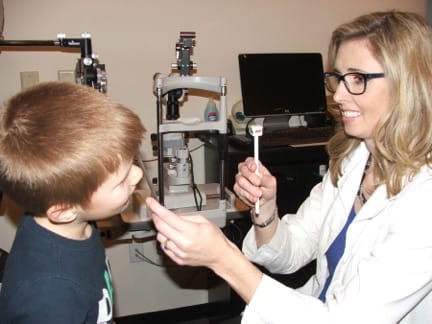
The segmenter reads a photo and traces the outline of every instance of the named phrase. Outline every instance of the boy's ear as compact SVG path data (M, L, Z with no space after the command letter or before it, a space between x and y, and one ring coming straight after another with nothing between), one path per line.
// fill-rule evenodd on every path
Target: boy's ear
M76 208L72 206L58 204L52 206L48 208L46 214L49 220L54 223L69 223L75 220L78 214Z

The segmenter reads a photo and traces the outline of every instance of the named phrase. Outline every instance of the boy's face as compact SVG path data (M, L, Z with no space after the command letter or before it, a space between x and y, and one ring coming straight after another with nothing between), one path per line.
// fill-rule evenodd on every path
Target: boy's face
M118 170L107 178L92 196L88 207L79 211L82 219L87 221L103 219L117 214L125 210L129 202L129 198L133 192L137 184L143 176L143 171L131 161L126 162L122 161Z

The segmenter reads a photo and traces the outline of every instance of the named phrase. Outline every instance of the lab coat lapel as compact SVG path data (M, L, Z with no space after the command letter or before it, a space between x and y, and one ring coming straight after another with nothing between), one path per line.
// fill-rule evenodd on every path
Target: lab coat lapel
M338 183L339 193L339 197L338 201L343 205L343 209L347 211L346 212L345 219L347 219L349 213L352 207L360 185L364 172L366 163L369 156L369 152L363 142L359 146L347 160L343 166L342 171L343 176L339 179Z
M385 185L380 185L374 192L371 196L367 202L361 209L355 219L355 221L367 220L372 218L379 214L388 204L389 202L387 198L387 193Z
M340 231L346 222L350 211L353 205L363 173L364 169L369 153L363 144L354 152L352 156L348 158L346 163L343 168L343 175L338 182L338 187L334 189L334 196L332 200L332 204L329 206L324 224L328 225L323 229L322 236L331 238L332 239L319 240L326 245L320 247L325 251Z

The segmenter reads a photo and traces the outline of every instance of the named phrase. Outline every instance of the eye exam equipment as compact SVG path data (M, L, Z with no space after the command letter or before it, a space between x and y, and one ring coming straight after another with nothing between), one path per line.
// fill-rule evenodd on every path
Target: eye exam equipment
M181 32L179 41L176 44L176 54L177 62L171 64L172 70L178 70L181 76L191 75L194 70L196 69L196 65L190 60L190 56L195 45L195 32ZM179 112L179 102L181 102L187 94L187 89L175 89L168 92L167 96L166 119L169 120L175 120L180 117Z
M65 34L57 34L57 40L0 40L0 47L3 50L18 50L27 47L31 49L48 48L58 48L62 51L67 51L69 49L80 48L81 57L77 61L75 69L75 77L76 83L90 86L101 92L105 93L107 89L107 80L106 76L105 65L100 63L98 57L92 50L91 37L89 33L83 33L80 38L66 38Z
M196 213L202 213L221 227L225 226L226 218L226 207L224 187L224 162L225 158L227 126L226 117L226 81L224 77L201 76L192 76L196 66L190 59L195 40L195 32L180 32L180 38L176 45L176 52L177 62L170 66L176 72L169 75L158 73L154 75L154 91L156 95L157 121L158 173L158 198L160 203L170 209L174 209L176 213L189 215ZM184 133L193 132L207 132L210 131L217 131L220 160L220 181L215 190L210 194L212 197L217 195L217 199L208 199L205 190L199 190L200 185L196 186L193 180L193 166L189 151L184 142ZM202 121L203 111L198 111L195 117L181 118L179 109L180 103L188 93L188 89L198 89L210 92L218 97L220 102L218 121ZM214 184L203 184L201 188L208 189ZM201 203L197 204L197 193L195 189L199 189L198 194ZM163 113L164 108L166 112L165 119Z

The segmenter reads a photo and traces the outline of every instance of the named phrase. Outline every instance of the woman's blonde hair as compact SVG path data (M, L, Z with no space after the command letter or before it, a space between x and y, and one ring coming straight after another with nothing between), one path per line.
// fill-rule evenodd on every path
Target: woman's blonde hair
M374 138L376 149L375 161L379 184L385 184L389 196L399 193L403 186L404 178L414 176L424 164L430 164L430 154L432 147L432 29L421 16L413 13L393 11L371 13L357 18L351 22L340 26L333 32L329 46L328 61L330 68L334 68L335 61L340 45L348 40L361 39L367 39L371 50L379 63L383 66L384 72L391 85L390 113L380 120L374 132ZM359 139L349 137L344 133L339 114L336 114L337 132L328 145L331 178L335 186L342 173L341 167L343 159L360 143Z
M108 175L117 171L121 161L128 161L134 158L139 149L145 130L137 115L125 107L112 101L104 95L87 86L58 82L45 82L28 89L14 96L0 109L0 188L14 200L28 210L37 214L44 214L49 207L55 204L63 204L68 206L79 205L86 207L92 195L106 179Z

